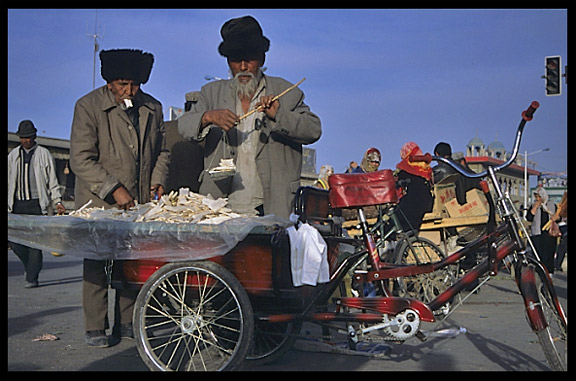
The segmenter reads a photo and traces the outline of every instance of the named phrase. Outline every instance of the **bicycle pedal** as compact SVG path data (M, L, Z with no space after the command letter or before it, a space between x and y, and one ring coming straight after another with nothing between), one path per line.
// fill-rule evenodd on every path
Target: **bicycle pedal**
M416 334L415 337L419 339L421 342L425 342L427 341L427 337L423 332L419 330Z

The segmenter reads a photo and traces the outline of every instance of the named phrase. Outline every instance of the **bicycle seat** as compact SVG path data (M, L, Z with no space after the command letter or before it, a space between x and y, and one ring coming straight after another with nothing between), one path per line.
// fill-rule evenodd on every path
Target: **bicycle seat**
M328 180L330 187L329 195L330 203L333 208L343 208L360 207L374 205L378 205L397 202L396 182L392 170L387 169L378 171L365 173L341 174L337 174L330 176Z

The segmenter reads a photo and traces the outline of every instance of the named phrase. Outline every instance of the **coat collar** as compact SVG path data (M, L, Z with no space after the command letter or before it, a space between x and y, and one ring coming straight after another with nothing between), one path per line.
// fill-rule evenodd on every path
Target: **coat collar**
M142 91L141 89L136 95L134 99L135 107L138 107L139 115L139 140L142 142L147 133L146 130L148 127L148 118L154 111L154 105ZM105 84L101 89L103 93L102 100L102 111L107 112L112 112L117 114L119 118L120 118L127 123L131 123L130 119L126 113L118 106L112 93L108 89Z

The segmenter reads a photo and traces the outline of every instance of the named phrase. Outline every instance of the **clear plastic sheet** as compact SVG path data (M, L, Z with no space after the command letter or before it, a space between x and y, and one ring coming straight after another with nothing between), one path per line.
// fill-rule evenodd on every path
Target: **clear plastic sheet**
M290 222L273 216L257 217L243 217L231 219L217 224L199 224L152 222L135 222L104 219L95 220L68 216L40 216L20 215L8 213L8 240L42 250L97 260L163 259L169 261L199 260L226 254L249 234L272 234L279 227L287 226Z

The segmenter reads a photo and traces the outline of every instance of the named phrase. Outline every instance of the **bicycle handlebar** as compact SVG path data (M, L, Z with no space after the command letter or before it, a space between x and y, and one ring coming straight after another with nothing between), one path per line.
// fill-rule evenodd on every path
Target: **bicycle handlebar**
M427 153L423 155L410 155L409 157L409 161L414 162L424 162L429 164L435 158L429 153Z
M522 116L525 121L531 121L534 113L539 106L539 104L537 101L533 101L527 110L526 110L522 112Z
M497 172L507 167L514 162L518 154L521 139L524 127L527 121L531 121L534 113L540 105L537 101L533 101L530 106L526 110L522 112L522 119L518 127L514 145L510 158L505 162L495 167L492 167L493 171ZM413 162L424 162L429 163L434 160L448 164L460 174L469 178L482 178L488 175L488 170L478 173L472 173L467 171L462 167L451 159L437 156L433 156L428 153L424 155L410 155L409 160Z

